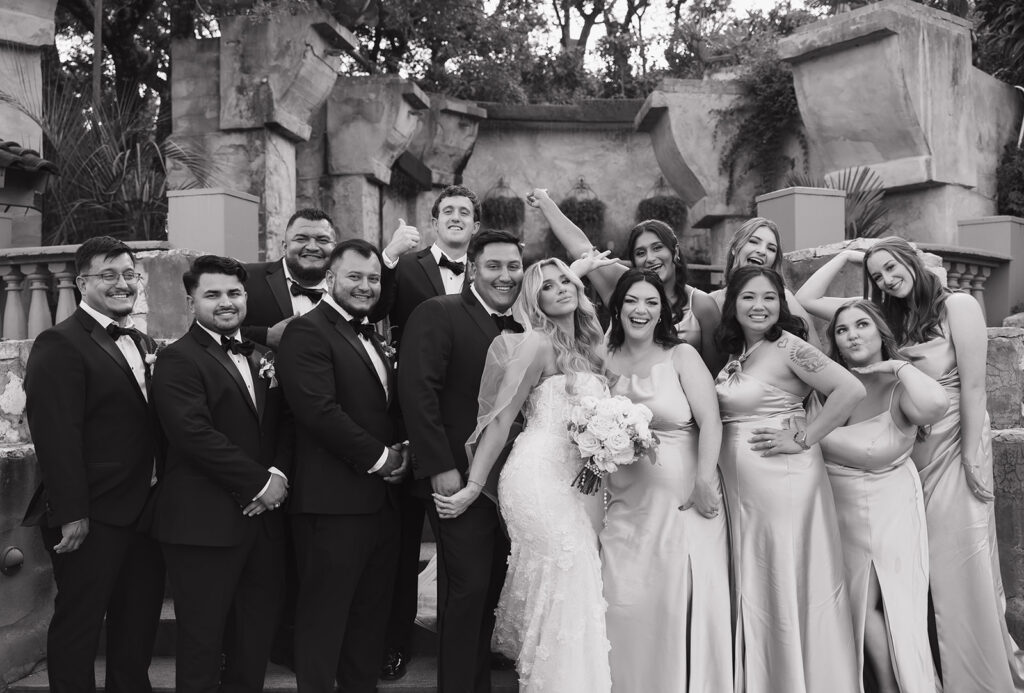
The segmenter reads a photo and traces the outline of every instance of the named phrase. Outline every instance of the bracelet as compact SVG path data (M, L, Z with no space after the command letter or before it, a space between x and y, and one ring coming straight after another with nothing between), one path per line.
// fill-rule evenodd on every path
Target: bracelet
M901 370L905 367L909 365L909 362L904 361L896 368L894 372L894 376L899 380Z
M471 479L467 479L467 485L470 484L474 484L479 487L482 491L484 487L483 485L476 481Z

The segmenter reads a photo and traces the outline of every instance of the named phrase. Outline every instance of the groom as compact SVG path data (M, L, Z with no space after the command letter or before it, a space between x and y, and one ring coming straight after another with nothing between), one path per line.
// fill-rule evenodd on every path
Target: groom
M404 330L400 355L399 390L411 445L416 451L414 470L419 494L424 498L438 549L438 624L440 639L437 687L445 693L486 693L490 691L490 639L494 624L494 610L504 580L509 544L501 528L496 504L483 495L458 518L440 520L429 493L451 495L463 487L467 469L465 444L476 425L478 391L488 348L502 330L522 331L522 327L512 321L510 310L520 291L523 274L521 249L517 238L504 231L480 231L468 247L469 280L461 294L430 298L415 309Z

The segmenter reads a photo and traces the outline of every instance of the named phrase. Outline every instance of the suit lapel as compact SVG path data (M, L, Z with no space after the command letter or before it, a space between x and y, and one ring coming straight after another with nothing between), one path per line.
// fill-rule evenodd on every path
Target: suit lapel
M489 312L472 293L468 288L465 288L462 294L463 304L467 312L476 324L487 336L491 340L497 337L499 333L496 325Z
M282 261L275 263L268 269L265 280L279 307L283 316L288 317L294 314L288 284L283 269Z
M259 413L242 376L238 369L219 343L215 342L197 323L192 329L193 336L206 350L227 372L239 388L244 399L253 415L259 418ZM256 389L256 384L254 378L254 392Z
M383 388L378 373L363 344L352 328L333 307L321 302L318 307L322 306L323 313L333 325L338 334L349 344L373 375L375 381ZM387 359L384 357L385 369L389 371ZM389 386L391 388L391 377L390 372L388 376ZM382 353L378 347L378 354Z
M140 387L137 379L125 357L111 337L99 323L89 315L83 312L80 316L80 322L89 333L92 340L113 360L129 379L135 392L145 401L145 396Z
M435 293L435 295L442 296L447 295L441 275L439 267L434 259L433 255L428 248L420 254L418 261Z

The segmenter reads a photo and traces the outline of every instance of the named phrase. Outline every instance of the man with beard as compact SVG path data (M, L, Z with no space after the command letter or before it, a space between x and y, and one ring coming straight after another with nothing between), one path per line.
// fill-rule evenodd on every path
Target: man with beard
M473 237L468 249L469 281L461 294L428 299L414 311L404 331L400 360L399 392L414 457L413 465L419 496L429 500L431 492L450 496L463 487L467 468L465 444L476 426L478 393L488 348L495 337L504 330L522 331L509 314L522 284L523 264L518 239L504 231L481 231ZM494 624L494 610L504 579L509 544L501 528L497 507L483 494L460 517L441 520L432 501L425 505L438 546L438 627L439 631L438 688L446 693L487 693L490 689L490 639Z
M83 298L75 314L37 336L29 356L25 375L26 411L43 482L26 511L25 525L39 524L53 567L57 596L47 639L49 690L59 693L95 692L94 664L106 618L106 690L115 693L148 693L151 689L148 674L164 590L164 568L158 545L139 531L139 521L156 480L157 426L148 401L149 367L144 357L155 352L155 342L134 328L131 317L140 281L130 247L114 238L105 236L88 239L75 253L76 285Z
M281 602L284 583L284 523L278 509L286 497L291 459L291 437L269 353L240 338L240 326L246 314L245 269L237 260L209 255L196 258L183 278L188 304L196 318L186 335L161 352L153 379L154 402L167 439L166 470L155 500L152 534L161 542L173 595L177 626L176 692L187 693L220 690L237 692L262 691L268 658Z
M338 689L347 693L372 693L376 688L397 561L399 529L395 490L406 470L394 372L380 340L367 318L380 297L381 267L379 251L364 240L354 239L339 243L330 255L327 274L328 293L315 309L289 324L282 339L278 366L288 403L296 418L295 483L289 509L299 569L299 595L295 625L295 668L299 693L333 693L337 679Z
M337 240L336 230L330 217L320 209L305 208L296 211L288 221L282 246L284 255L281 260L247 265L248 280L245 287L248 294L248 311L243 324L242 335L249 339L276 349L286 326L290 320L311 310L320 300L326 290L325 275L328 257Z
M392 341L398 347L403 327L415 308L428 298L461 293L464 284L466 253L470 240L480 227L480 205L475 194L466 187L453 185L445 188L433 203L431 224L437 240L429 247L411 254L420 241L418 230L401 221L382 257L385 266L382 299L371 319L388 315ZM399 679L406 674L416 613L420 547L424 516L423 502L414 494L413 483L410 478L402 487L400 495L401 525L401 548L386 649L381 678L385 680Z

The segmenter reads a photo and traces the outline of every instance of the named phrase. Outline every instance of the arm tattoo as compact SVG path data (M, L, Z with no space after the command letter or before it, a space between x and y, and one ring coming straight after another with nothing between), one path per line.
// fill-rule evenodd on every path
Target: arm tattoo
M798 341L794 341L792 349L790 351L790 357L793 363L808 372L815 373L820 371L825 368L827 361L826 357L818 350L808 344Z

